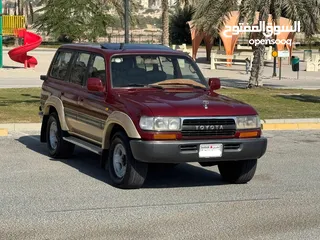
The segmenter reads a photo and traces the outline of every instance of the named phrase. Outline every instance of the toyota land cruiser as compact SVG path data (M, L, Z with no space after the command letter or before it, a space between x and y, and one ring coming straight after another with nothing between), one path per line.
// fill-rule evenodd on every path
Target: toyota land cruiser
M197 162L202 166L212 166L217 165L222 178L228 182L237 184L250 182L255 173L258 159L264 155L267 147L267 139L261 136L261 128L259 116L254 108L244 103L219 94L215 91L220 88L220 80L216 78L206 80L195 62L186 54L161 45L135 44L68 44L60 47L55 54L47 74L40 77L43 80L40 111L42 117L41 142L47 142L49 155L54 158L67 158L71 156L76 145L101 155L101 166L105 167L114 186L122 188L140 188L144 183L150 163L165 164L176 164L188 162Z

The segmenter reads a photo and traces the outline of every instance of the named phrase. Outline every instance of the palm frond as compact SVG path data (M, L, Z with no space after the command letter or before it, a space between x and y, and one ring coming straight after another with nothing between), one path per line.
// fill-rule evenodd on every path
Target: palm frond
M230 12L235 9L235 6L237 6L237 0L231 0L227 1L221 0L214 1L208 0L203 0L197 5L197 9L194 15L192 20L198 31L203 32L209 33L211 35L216 36L230 16Z

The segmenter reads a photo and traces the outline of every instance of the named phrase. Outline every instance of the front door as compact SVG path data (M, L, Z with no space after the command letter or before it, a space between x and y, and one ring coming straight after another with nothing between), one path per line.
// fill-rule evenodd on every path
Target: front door
M78 117L79 124L81 124L81 135L91 140L96 143L101 144L103 136L103 132L106 120L108 117L108 106L105 101L106 94L104 93L107 91L101 92L89 92L85 86L84 94L79 100ZM93 54L91 57L89 62L87 79L90 78L99 78L104 85L106 90L106 78L107 80L106 71L106 61L102 55L97 55Z

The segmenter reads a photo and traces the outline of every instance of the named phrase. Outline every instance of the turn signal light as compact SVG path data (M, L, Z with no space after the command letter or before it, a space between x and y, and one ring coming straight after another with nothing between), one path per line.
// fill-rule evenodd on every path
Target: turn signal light
M239 137L240 138L250 138L257 137L259 136L259 132L258 131L254 131L252 132L240 132Z
M158 140L176 140L177 138L176 134L155 134L153 137L153 139Z

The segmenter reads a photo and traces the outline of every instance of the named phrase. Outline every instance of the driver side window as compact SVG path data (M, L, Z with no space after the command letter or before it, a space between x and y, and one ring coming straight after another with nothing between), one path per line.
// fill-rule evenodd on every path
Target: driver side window
M105 87L106 85L106 68L105 59L101 56L95 55L97 56L93 56L93 60L92 60L90 65L88 78L99 78L102 82Z

